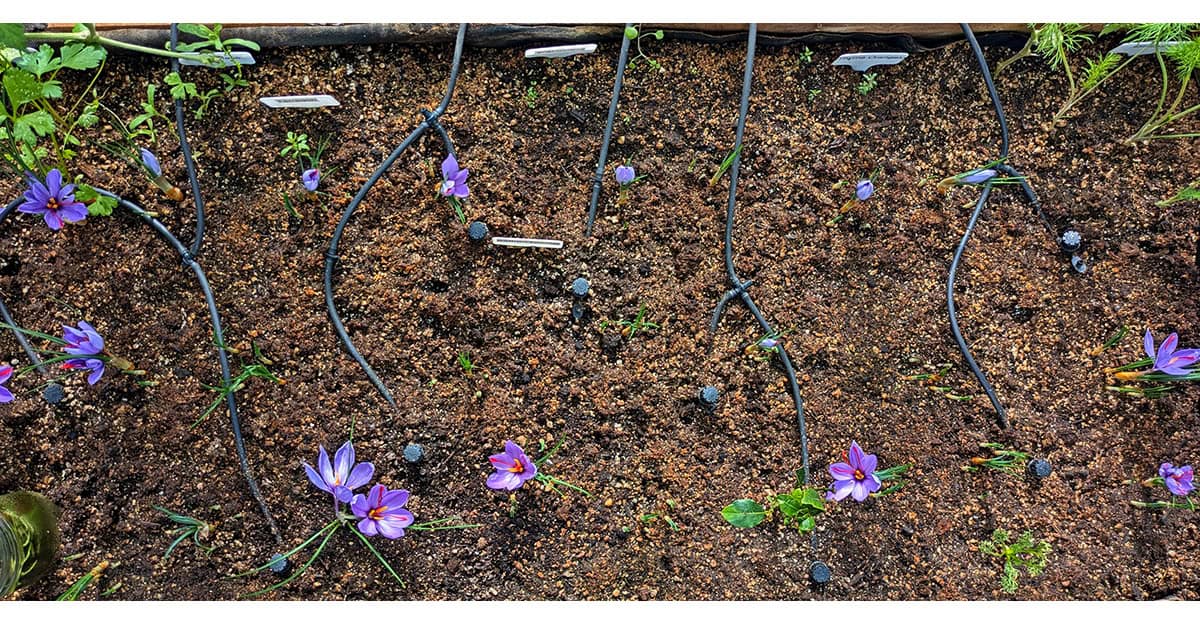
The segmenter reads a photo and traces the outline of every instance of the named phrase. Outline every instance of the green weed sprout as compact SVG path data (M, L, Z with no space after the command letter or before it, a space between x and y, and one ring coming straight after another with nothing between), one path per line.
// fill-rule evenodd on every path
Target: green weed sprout
M1168 207L1180 202L1193 201L1200 201L1200 179L1192 182L1187 186L1179 190L1175 195L1168 199L1157 202L1155 206L1162 207Z
M729 170L735 160L741 153L743 146L739 145L723 159L716 172L709 181L709 187L715 186L723 175Z
M171 535L176 535L175 539L166 550L163 556L163 561L167 560L174 549L183 541L190 538L197 547L207 553L211 553L216 547L202 544L201 540L207 540L211 534L212 526L208 523L192 517L173 512L163 507L155 505L154 508L162 513L171 521L181 526L170 531Z
M981 443L980 447L991 451L991 457L971 457L968 465L961 467L966 472L977 472L984 468L1006 473L1015 476L1019 476L1029 457L1027 453L1015 450L1005 449L1001 443Z
M81 577L57 598L56 601L76 601L91 583L93 581L99 578L110 565L109 561L103 561Z
M641 40L647 37L652 37L657 40L661 41L664 37L664 33L661 29L650 33L639 34L640 24L636 27L632 26L626 28L624 32L625 37L634 42L636 47L636 56L628 61L628 68L636 68L638 60L644 60L651 69L661 71L665 71L660 63L644 54L641 47Z
M621 320L614 322L606 320L601 322L600 327L604 329L611 325L615 325L622 328L621 332L624 337L631 339L635 336L637 332L661 328L657 323L650 322L645 320L646 308L644 304L640 304L637 316L632 320Z
M470 358L470 353L466 351L458 353L456 361L458 365L462 368L465 376L472 377L473 371L477 368L472 362Z
M215 386L203 385L207 390L218 392L217 396L205 411L189 428L193 429L196 427L217 409L231 395L245 388L246 383L253 378L265 379L280 385L285 384L285 380L276 376L268 367L275 363L264 356L256 344L251 342L254 362L242 365L238 374L226 385L220 384ZM219 348L236 355L240 352L225 345L217 344Z
M1047 564L1047 559L1051 551L1051 545L1045 541L1035 542L1031 531L1025 531L1016 542L1010 544L1010 535L1006 530L996 529L993 533L991 540L981 541L978 548L980 553L1004 559L1004 568L1001 580L1001 586L1005 593L1013 593L1017 590L1020 568L1024 568L1030 577L1036 577L1042 573Z
M536 108L536 105L539 95L536 88L537 82L532 80L530 85L527 89L524 95L524 99L527 106L531 109Z
M861 95L866 95L876 88L877 84L877 73L864 73L860 82L855 88Z
M681 530L680 526L670 517L670 511L674 510L677 504L674 500L668 499L666 502L667 510L659 510L655 512L643 514L639 516L639 520L648 526L658 520L661 520L667 523L671 530L677 532Z

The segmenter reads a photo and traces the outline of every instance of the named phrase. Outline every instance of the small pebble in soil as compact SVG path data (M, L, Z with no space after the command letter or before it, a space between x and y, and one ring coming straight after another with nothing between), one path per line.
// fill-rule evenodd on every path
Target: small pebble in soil
M488 228L486 224L481 221L473 221L468 228L468 237L473 242L481 242L486 239L488 232Z
M590 285L587 279L583 277L579 277L573 281L571 288L573 294L577 297L583 297L589 294Z
M832 576L831 571L827 565L820 561L814 561L810 567L810 576L813 582L819 584L824 584L829 582Z
M706 386L701 389L699 393L699 401L702 407L710 411L716 408L720 396L718 389L712 386Z
M1047 459L1034 459L1029 462L1027 466L1029 473L1034 476L1040 478L1046 478L1052 473L1052 464Z
M43 392L43 397L45 401L51 404L59 404L65 397L65 393L63 387L57 383L52 383L47 386Z
M290 562L281 554L278 553L273 556L268 566L272 573L281 576L288 574L291 568Z
M406 461L413 464L420 462L424 456L424 449L420 444L414 443L410 443L403 449L403 456Z

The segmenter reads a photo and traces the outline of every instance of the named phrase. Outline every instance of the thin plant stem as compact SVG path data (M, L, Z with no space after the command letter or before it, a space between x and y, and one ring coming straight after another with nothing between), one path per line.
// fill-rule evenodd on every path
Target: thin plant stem
M393 569L387 561L370 542L353 524L348 526L351 530L364 544L368 549L383 565L387 570L400 583L401 587L407 587L403 580Z
M242 596L242 598L253 598L264 595L284 586L297 578L311 566L320 555L328 542L336 532L340 525L340 521L336 521L325 527L332 527L333 529L329 531L312 556L292 575L285 580L262 590ZM301 545L301 547L313 540L326 530L323 530ZM270 566L269 562L267 565L256 570L261 570ZM298 549L288 553L284 557L295 553Z

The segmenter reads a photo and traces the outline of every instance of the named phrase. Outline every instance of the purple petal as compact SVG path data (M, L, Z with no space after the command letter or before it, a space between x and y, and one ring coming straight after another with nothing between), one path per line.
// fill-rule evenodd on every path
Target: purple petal
M1154 360L1156 357L1154 341L1151 330L1147 328L1144 338L1144 350L1148 358Z
M13 367L8 365L0 365L0 383L7 381L12 375L14 371Z
M350 503L351 512L356 516L361 518L367 516L370 510L369 506L364 495L358 494L359 495L354 495Z
M448 155L446 159L443 161L441 169L442 169L443 178L449 180L453 179L454 176L459 170L458 162L453 155Z
M66 204L58 211L61 218L65 221L71 223L77 223L85 220L89 215L87 208L83 203L75 202L76 203Z
M366 485L371 480L374 470L373 464L365 462L356 464L351 471L344 484L347 489L353 490Z
M838 462L829 467L829 472L836 480L844 480L853 479L855 469L848 464L842 462Z
M306 474L311 483L319 489L323 491L333 493L330 488L313 467L304 462L303 464Z
M404 528L412 524L414 519L412 515L405 510L401 510L399 514L394 515L389 511L384 517L384 519L376 522L380 534L389 539L397 539L403 537L405 533Z
M1167 337L1159 347L1156 358L1155 367L1160 369L1167 364L1171 355L1174 351L1174 349L1178 342L1178 337L1177 333L1173 333Z
M386 506L389 510L402 508L408 501L410 494L407 490L399 489L401 490L393 490L384 495L381 501L381 506Z
M47 174L46 181L46 187L50 196L57 198L60 197L60 194L62 186L62 173L57 169L53 169Z
M834 482L833 489L833 499L839 502L850 494L857 484L856 480L839 480Z
M520 487L523 483L518 475L514 473L505 471L497 471L489 476L486 483L489 488L496 490L515 490Z
M42 214L47 210L45 200L40 200L28 199L29 194L26 193L27 201L19 206L16 211L29 214Z
M345 485L354 463L355 455L352 443L348 442L339 448L334 457L333 466L334 473L337 479L334 484Z
M344 503L349 503L352 499L354 495L352 490L343 485L337 485L332 487L332 493L337 501Z
M865 500L869 494L868 488L866 482L856 482L852 488L852 496L856 501L861 502Z
M88 360L87 362L89 367L93 371L87 378L89 385L95 385L104 374L105 370L103 362L98 360Z
M156 176L162 176L162 171L160 165L155 155L145 148L139 148L142 163Z
M496 469L503 470L508 470L514 467L516 463L516 459L511 455L507 453L501 453L489 457L489 461Z
M366 496L366 502L372 510L381 506L381 502L386 489L382 484L378 484L369 490Z
M864 453L856 441L853 441L848 454L849 465L861 471Z
M0 385L0 403L8 403L14 401L14 395L7 389Z
M877 456L873 454L864 456L861 463L858 468L866 475L872 475L878 466Z
M61 229L63 222L61 218L57 215L56 211L46 210L43 214L44 221L50 229L56 231Z
M373 520L368 518L364 518L356 525L361 533L367 536L374 536L378 534L377 523Z
M455 174L452 178L456 184L461 185L465 185L469 174L469 168L461 170Z
M1168 462L1165 462L1160 465L1158 472L1158 475L1163 478L1170 476L1174 470L1174 465Z
M321 446L319 446L318 467L320 474L324 481L329 486L328 490L332 493L332 486L338 482L332 468L327 451Z

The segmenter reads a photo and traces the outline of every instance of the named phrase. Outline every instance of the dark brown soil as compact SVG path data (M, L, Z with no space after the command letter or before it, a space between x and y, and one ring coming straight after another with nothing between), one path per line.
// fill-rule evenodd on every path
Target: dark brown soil
M794 47L758 49L739 193L734 257L758 305L785 334L806 401L813 475L824 484L827 467L856 439L885 466L914 462L911 484L887 498L833 505L817 526L815 554L808 537L770 523L748 531L729 527L719 512L729 501L786 490L800 464L799 433L783 375L742 351L762 334L743 306L731 305L715 336L706 327L727 282L721 252L727 187L706 184L734 140L745 46L663 42L645 46L666 70L627 73L609 163L629 159L646 178L619 207L608 170L594 237L582 233L613 77L616 43L589 57L553 62L523 60L519 50L469 49L445 124L471 174L468 213L489 223L492 234L563 239L562 251L518 251L470 244L449 207L434 195L443 148L429 136L403 155L360 207L342 242L335 297L351 335L400 403L392 412L334 338L321 294L323 256L339 214L369 174L441 98L452 48L364 47L264 51L248 74L252 85L187 125L210 218L200 261L210 276L231 346L259 345L287 384L252 380L239 396L249 460L288 544L276 545L242 478L223 410L190 431L219 377L204 300L177 257L135 218L121 213L51 233L34 217L15 215L4 227L0 291L19 323L47 333L84 318L99 327L110 348L148 370L160 386L146 390L113 373L93 388L72 377L67 402L53 409L39 399L36 374L9 383L20 399L0 409L0 490L37 489L62 505L63 556L76 558L16 598L49 600L103 559L113 565L85 598L224 600L266 587L277 577L230 578L299 543L329 520L328 498L309 485L299 464L343 443L353 419L357 452L390 487L411 489L418 521L456 515L482 527L375 542L408 583L402 589L348 532L339 534L305 576L270 596L279 599L998 599L1001 563L976 550L995 528L1033 532L1054 547L1044 576L1022 579L1018 599L1195 599L1200 585L1200 536L1194 512L1139 512L1127 502L1160 494L1125 481L1150 477L1160 462L1200 463L1195 388L1153 402L1108 393L1103 368L1137 358L1145 327L1200 343L1194 248L1196 205L1153 206L1200 174L1192 140L1123 145L1151 109L1159 74L1150 61L1136 64L1061 128L1048 123L1064 96L1064 78L1037 60L1021 61L997 79L1012 132L1012 163L1028 175L1052 220L1083 230L1091 272L1079 277L1012 187L995 191L964 257L957 293L963 331L1010 413L1013 429L1005 434L950 337L945 307L945 274L978 192L937 193L932 181L989 162L998 153L999 129L973 58L963 42L879 69L879 86L866 97L854 91L860 75L829 63L856 44L816 47L809 65ZM510 499L484 487L488 457L509 437L531 449L566 441L544 470L594 493L562 497L529 484ZM294 164L279 156L287 130L332 138L322 186L331 196L289 220L279 194L297 184ZM94 182L156 211L185 242L192 236L190 201L169 207L134 170L89 149L78 161ZM1000 441L1052 461L1056 472L1043 482L960 469L985 441ZM107 69L106 102L128 118L147 83L167 73L163 61L121 57ZM183 544L163 563L172 528L154 504L213 522L212 555ZM331 92L342 107L308 112L266 110L258 96ZM849 184L878 167L878 192L834 228L822 225L850 195ZM618 341L601 321L633 318L641 303L661 329ZM935 370L952 363L945 384L974 399L958 402L904 376ZM585 322L572 322L569 284L580 275L593 283ZM187 187L176 141L168 129L158 153L177 185ZM822 591L807 582L813 558L830 563L835 579ZM707 383L723 392L714 415L700 410L693 397ZM1132 335L1098 358L1087 354L1125 323ZM426 446L428 462L412 469L400 455L411 440ZM2 334L0 355L24 363L15 340ZM480 369L468 379L454 361L464 350ZM639 517L668 510L680 530ZM198 68L187 74L215 86L217 78ZM18 181L4 180L3 198L19 194ZM987 49L993 64L1010 51Z

